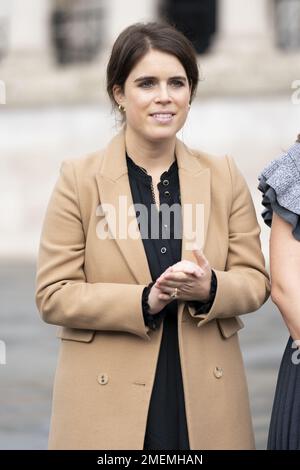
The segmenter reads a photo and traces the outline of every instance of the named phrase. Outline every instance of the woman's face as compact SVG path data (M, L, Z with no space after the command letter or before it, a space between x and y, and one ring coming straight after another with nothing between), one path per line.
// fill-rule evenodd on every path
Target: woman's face
M114 87L114 95L117 102L125 108L126 120L126 126L131 128L132 131L149 140L155 141L163 139L169 139L175 136L178 131L182 128L186 120L189 109L189 102L191 93L186 73L182 64L176 57L170 54L156 50L150 50L136 65L131 71L125 83L124 95L118 87Z

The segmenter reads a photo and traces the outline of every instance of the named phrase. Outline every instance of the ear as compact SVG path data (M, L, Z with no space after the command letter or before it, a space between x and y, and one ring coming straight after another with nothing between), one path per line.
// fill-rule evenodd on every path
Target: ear
M121 85L114 85L112 91L113 91L113 95L115 100L117 104L122 104L124 100L124 94L120 86Z

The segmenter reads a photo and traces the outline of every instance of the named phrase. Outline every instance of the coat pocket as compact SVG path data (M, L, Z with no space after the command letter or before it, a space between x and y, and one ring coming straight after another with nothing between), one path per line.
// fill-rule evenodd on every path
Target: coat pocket
M59 327L56 336L59 338L65 340L77 341L82 342L91 342L94 337L95 333L95 330L75 329L76 328L63 327Z
M229 318L220 318L216 319L219 329L223 337L227 339L228 338L232 336L238 331L244 327L244 323L242 321L239 317L231 317Z

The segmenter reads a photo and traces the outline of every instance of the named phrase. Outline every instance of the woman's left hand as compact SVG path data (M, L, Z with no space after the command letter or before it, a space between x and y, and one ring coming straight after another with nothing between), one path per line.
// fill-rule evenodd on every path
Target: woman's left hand
M211 266L201 250L194 248L193 253L196 259L196 263L187 260L183 260L169 267L156 281L155 286L161 290L160 298L163 300L167 300L177 287L177 299L187 301L200 301L204 302L208 300L209 296L211 281Z

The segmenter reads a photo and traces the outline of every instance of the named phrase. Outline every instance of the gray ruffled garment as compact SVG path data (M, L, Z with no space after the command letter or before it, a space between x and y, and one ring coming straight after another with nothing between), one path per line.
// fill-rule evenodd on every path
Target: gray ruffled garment
M292 226L292 233L295 239L300 241L300 150L300 143L295 143L289 150L278 158L271 161L269 165L263 170L259 177L259 183L258 188L263 194L262 204L265 208L262 213L263 221L269 226L271 226L272 220L272 215L274 211Z
M263 195L262 203L265 207L262 215L266 224L271 226L273 210L291 225L294 238L300 242L300 225L299 221L300 207L300 143L296 143L285 153L277 159L272 161L263 171L259 177L259 188ZM300 450L300 365L292 361L295 350L292 345L294 340L290 337L288 341L281 362L276 387L269 428L267 450Z

